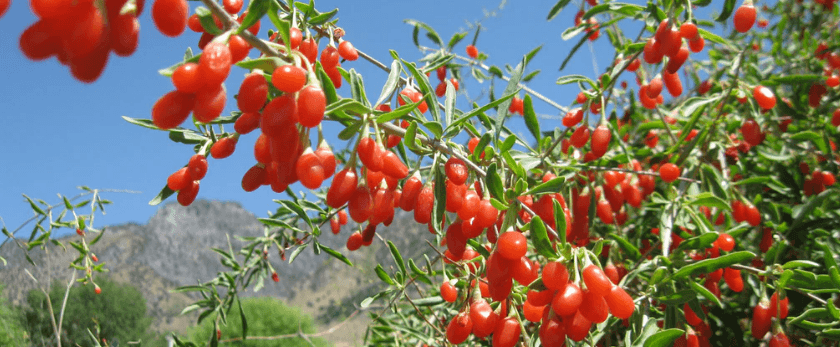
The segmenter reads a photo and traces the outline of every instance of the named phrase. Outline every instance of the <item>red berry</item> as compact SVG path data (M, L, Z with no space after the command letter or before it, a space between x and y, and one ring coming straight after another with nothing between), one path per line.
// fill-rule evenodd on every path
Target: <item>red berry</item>
M298 159L296 163L296 172L297 176L300 180L301 184L310 189L315 189L319 188L326 177L320 159L311 148L307 148L304 152Z
M373 201L370 190L364 186L360 186L355 189L349 201L348 210L351 218L358 223L362 223L370 218L374 208Z
M776 100L775 96L771 90L765 86L758 85L754 88L753 95L754 98L760 107L765 110L773 108L776 104Z
M770 301L769 312L771 317L776 317L780 319L784 319L787 317L789 309L789 298L787 297L781 300L778 300L778 292L776 292L771 296Z
M212 157L218 159L222 159L230 156L235 150L236 145L238 140L238 136L231 136L220 139L212 145L210 153Z
M268 83L265 78L261 73L252 73L245 77L245 78L241 84L237 98L237 105L240 110L244 112L253 112L258 113L266 103L268 94Z
M575 130L572 134L570 140L572 145L577 148L581 148L586 145L589 140L590 132L587 126L583 125Z
M521 327L520 323L516 317L507 317L498 323L493 333L492 346L497 347L514 347L521 337Z
M200 19L197 14L194 14L189 17L188 18L188 27L193 31L199 33L203 33L206 31L205 30L201 24Z
M272 272L272 279L274 282L278 282L280 281L279 276L276 272Z
M466 182L468 175L468 171L467 167L463 161L453 156L448 159L445 165L445 171L447 176L454 184L458 185L462 185Z
M168 188L174 191L181 190L193 181L191 178L187 167L184 167L173 173L169 176L167 180L167 184Z
M724 279L727 284L733 291L737 292L741 292L744 288L744 284L739 270L731 268L725 268L724 273Z
M345 169L337 173L333 179L330 187L327 193L326 202L328 206L335 208L339 208L350 200L355 190L358 183L358 179L355 170L351 170L345 167Z
M157 101L153 107L152 112L152 121L159 129L168 130L177 127L186 120L193 108L196 99L195 95L177 91L173 91L166 94Z
M346 246L348 250L353 251L357 250L361 247L363 242L361 233L357 231L358 232L355 232L349 236L347 241Z
M632 298L628 295L624 289L618 286L613 286L609 293L605 298L610 309L612 315L620 319L629 319L635 309L635 305Z
M733 18L735 28L737 32L743 33L749 31L754 24L756 19L756 11L753 5L751 0L747 0L746 2L735 11Z
M292 65L284 65L274 70L271 80L273 85L279 90L288 93L294 93L302 89L306 82L306 71L302 68Z
M242 9L243 5L243 0L223 0L223 6L226 12L230 14L236 14Z
M159 31L166 36L175 37L180 35L187 26L189 7L186 0L155 0L152 6L152 17L155 24Z
M588 290L583 293L583 301L585 304L580 306L579 311L586 319L594 323L599 323L603 322L608 318L609 312L609 308L603 296L595 293L590 290Z
M478 52L477 48L473 45L468 45L466 48L466 52L469 57L473 59L476 59L478 56Z
M382 157L382 172L386 175L393 178L398 179L402 179L408 176L408 168L400 159L394 152L380 148L380 152Z
M551 290L561 290L569 283L569 273L566 267L561 262L550 262L543 267L542 274L542 279L545 286Z
M772 336L769 342L769 347L790 347L790 342L786 335L782 332L780 332Z
M671 163L666 163L661 166L659 170L660 176L665 183L670 183L676 180L680 175L680 168L675 165Z
M521 259L527 252L527 239L521 232L515 231L509 231L501 234L498 238L496 244L497 247L496 252L506 259L513 260Z
M327 46L321 53L320 59L321 63L325 70L335 68L339 63L340 57L337 49L332 46Z
M193 115L198 122L207 123L211 122L220 116L224 108L226 101L226 90L223 85L219 85L214 88L205 88L196 93L196 99L193 111Z
M139 35L139 22L135 16L130 14L125 14L114 17L109 17L111 29L110 43L111 49L117 56L127 57L134 53L138 45Z
M302 40L298 48L300 52L304 54L310 64L314 64L315 60L318 55L318 44L312 37Z
M357 51L352 44L348 41L342 41L338 47L338 52L341 57L346 60L350 61L354 61L358 59L359 55Z
M258 188L267 180L267 176L265 168L263 164L257 164L250 168L244 175L242 179L241 185L244 191L249 192L255 191Z
M176 89L177 90L184 93L194 93L203 87L203 81L198 74L198 64L189 62L178 67L172 74L172 82Z
M208 168L208 163L205 156L200 154L194 154L190 159L187 166L190 176L194 180L200 180L204 178L207 172Z
M185 187L178 191L177 197L177 201L183 206L188 206L194 201L197 196L199 189L200 184L198 180L193 181Z
M472 331L473 325L469 315L465 312L461 312L450 321L446 329L446 337L448 342L452 344L459 344L464 342L469 336Z
M568 283L564 288L556 293L551 305L554 312L560 316L566 317L575 314L582 303L583 299L583 294L579 287L574 283Z
M98 285L94 285L94 291L96 295L101 294L101 289Z
M210 42L204 49L199 60L199 74L204 81L204 85L209 86L214 86L222 84L229 74L232 61L232 56L229 47L223 43L219 42Z
M718 246L719 247L723 250L728 252L733 250L735 245L735 241L733 237L730 235L726 233L721 233L718 238L716 242Z
M595 156L599 158L603 156L606 152L609 146L611 138L611 133L609 129L606 125L599 125L592 134L592 141L591 146L592 152Z
M281 138L290 136L290 133L296 133L298 129L294 126L298 121L298 113L297 104L292 94L285 94L275 98L266 105L261 114L260 126L263 134L271 138Z
M457 289L448 282L444 282L440 287L440 293L442 298L446 301L451 303L456 301L458 294Z
M323 143L316 151L315 149L315 154L320 158L322 167L323 167L325 177L331 177L335 172L337 162L334 154L326 143Z
M431 214L433 206L434 200L434 194L432 188L427 186L422 188L419 193L417 199L414 210L414 219L417 223L424 224L428 223L431 219Z
M323 119L326 107L326 100L325 95L322 89L315 85L311 85L304 88L299 93L297 103L298 107L298 120L300 124L306 127L311 128L318 126Z
M239 35L232 35L229 40L228 44L231 52L231 57L232 63L237 63L245 59L248 55L252 47L252 46Z
M600 296L604 296L608 295L613 285L612 283L603 271L595 264L590 264L583 270L582 275L584 282L589 290L595 294Z
M688 22L684 22L680 27L680 33L681 37L687 40L691 40L698 36L698 32L697 27L694 23Z
M752 336L758 340L763 340L764 336L769 332L771 325L771 319L772 317L768 303L764 302L760 302L754 309L753 314L753 318L751 324L751 330Z

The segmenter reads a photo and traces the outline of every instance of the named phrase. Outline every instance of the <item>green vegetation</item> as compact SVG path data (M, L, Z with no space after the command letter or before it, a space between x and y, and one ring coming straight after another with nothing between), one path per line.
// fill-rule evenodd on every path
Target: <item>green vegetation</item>
M147 332L152 319L146 315L146 302L139 290L131 285L115 283L106 277L97 277L96 282L101 289L101 294L95 294L93 286L75 286L70 290L63 318L61 339L62 345L73 346L94 346L88 330L96 334L99 330L98 337L106 339L109 343L122 345L130 341L148 341L154 336ZM55 338L50 318L50 313L44 293L33 289L27 296L28 307L24 311L23 315L33 346L52 346ZM49 293L53 311L57 315L60 310L66 287L61 282L54 282Z
M320 338L308 337L309 343L300 336L271 339L253 339L257 337L275 337L300 333L311 334L315 332L312 317L302 312L296 308L287 306L280 300L268 297L242 299L241 304L246 316L247 326L247 340L224 344L228 346L245 346L252 347L273 346L278 347L311 346L331 346L326 340ZM227 325L220 325L222 340L238 338L242 338L242 322L237 306L227 315ZM205 345L214 328L214 323L212 319L207 319L189 332L190 341L200 346Z
M18 309L9 305L3 292L5 285L0 284L0 346L24 346L27 340L27 335L22 323Z

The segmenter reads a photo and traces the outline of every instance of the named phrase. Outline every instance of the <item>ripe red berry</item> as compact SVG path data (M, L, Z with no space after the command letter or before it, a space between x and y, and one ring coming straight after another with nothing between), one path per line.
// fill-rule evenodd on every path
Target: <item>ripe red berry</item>
M300 180L301 184L310 189L315 189L319 188L326 177L320 158L314 153L311 148L307 148L301 156L297 160L295 168L297 176Z
M328 206L335 208L339 208L350 200L355 190L358 183L358 179L355 171L348 168L345 169L337 173L333 179L327 194L326 202Z
M733 20L736 31L743 33L749 31L754 24L756 19L756 10L753 5L751 0L747 0L734 12Z
M463 161L453 156L448 159L445 165L445 171L447 176L454 184L458 185L462 185L466 182L468 175L468 169Z
M660 176L665 183L670 183L676 180L680 175L680 168L675 165L671 163L666 163L661 166L659 170Z
M589 290L595 294L602 297L608 295L613 285L612 283L603 271L596 264L590 264L583 270L582 275L584 282Z
M564 288L556 293L551 305L554 312L560 316L565 317L573 315L578 309L582 303L583 299L583 294L577 284L573 283L568 283Z
M298 48L300 52L304 54L310 64L314 64L315 60L318 55L318 44L312 37L302 40Z
M458 294L457 289L448 282L443 282L440 287L440 293L442 298L446 301L451 303L456 301Z
M212 157L218 159L222 159L230 156L235 150L238 139L238 136L231 136L220 139L212 145L210 153Z
M736 292L741 292L744 288L744 283L739 270L731 268L725 268L723 277L725 281L730 288L731 289Z
M498 315L493 310L486 300L479 298L470 305L470 317L473 323L473 334L480 339L490 335L494 331L499 319Z
M566 286L569 280L569 273L566 267L561 262L550 262L544 266L542 270L542 279L545 286L551 290L561 290Z
M272 275L271 276L273 281L275 282L279 282L279 276L276 272L272 272Z
M763 340L764 336L769 332L771 325L771 320L772 316L770 312L770 308L767 302L763 301L758 304L754 309L753 314L753 318L751 324L751 332L753 337L759 340Z
M428 223L431 219L431 214L433 206L434 200L434 195L433 191L430 187L426 186L421 189L417 197L417 200L414 209L414 219L417 223L424 224Z
M266 182L267 178L265 167L263 164L256 164L249 169L244 175L242 179L241 185L244 191L249 192L255 191L257 189Z
M469 315L465 312L461 312L452 319L447 326L446 331L446 337L448 342L452 344L459 344L464 342L469 336L472 331L473 324Z
M612 315L620 319L629 319L635 309L635 305L632 298L624 289L618 286L613 286L609 293L605 298L610 309Z
M187 166L190 177L194 180L200 180L204 178L207 172L208 168L208 163L205 156L200 154L194 154L190 159Z
M189 7L186 0L155 0L152 6L152 18L156 26L161 33L167 36L174 37L179 36L187 26Z
M359 186L361 187L356 187L349 201L348 210L350 216L355 222L360 223L368 220L373 212L374 206L370 190L365 186Z
M194 180L191 178L187 167L184 167L173 173L169 176L167 180L167 184L168 188L174 191L178 191L185 187Z
M607 320L609 313L609 308L603 296L595 293L589 290L583 292L583 301L585 304L580 306L579 311L586 319L594 323L600 323Z
M98 285L94 284L94 291L96 295L101 294L102 290L101 289Z
M193 110L193 115L198 122L207 123L211 122L220 116L224 108L226 101L226 90L223 85L220 84L214 88L205 88L196 93L196 98Z
M363 242L361 233L357 231L358 232L355 232L349 236L347 241L346 246L348 250L353 251L357 250L361 247Z
M300 124L306 127L311 128L318 126L323 119L326 107L326 100L325 95L322 89L315 85L311 85L304 88L299 93L297 102L298 116L298 120Z
M602 157L608 149L611 138L611 133L609 128L605 125L599 125L592 134L592 141L591 145L592 153L598 158Z
M273 85L279 90L288 93L294 93L302 89L306 82L306 71L302 68L292 65L284 65L274 70L271 80Z
M514 347L521 337L521 327L520 323L516 317L507 317L498 323L493 333L492 346L497 347Z
M346 60L350 61L354 61L358 59L359 55L357 51L354 47L350 42L345 40L340 43L338 48L338 52L341 57Z
M185 187L178 191L177 197L177 201L183 206L188 206L194 201L197 196L199 190L200 184L198 180L193 181Z
M325 70L328 69L332 69L336 67L339 63L340 57L337 49L332 46L327 46L321 53L320 59L321 63Z
M509 231L501 234L498 238L496 244L496 252L503 257L510 260L518 260L526 254L527 250L527 239L521 232L515 231Z
M698 32L697 27L694 23L688 22L684 22L680 27L680 33L681 37L687 40L691 40L698 36Z
M152 121L159 129L168 130L177 127L186 120L193 108L196 99L195 95L182 92L176 90L166 94L157 101L153 107L152 112Z
M573 132L570 138L571 144L577 148L581 148L586 145L589 140L590 136L590 131L586 125L582 125Z
M476 59L478 56L478 52L477 48L473 45L468 45L466 48L466 52L469 57L473 59Z
M232 35L229 40L228 44L231 52L231 57L232 63L237 63L245 59L248 55L252 47L245 39L238 35Z
M297 49L299 48L303 38L302 33L300 29L295 27L291 27L289 32L290 36L290 45L292 49ZM309 61L311 62L309 63L314 63L314 59ZM317 45L316 48L317 50Z
M236 14L242 9L243 5L243 0L223 0L223 6L226 12L230 14Z
M753 92L753 96L756 101L761 108L766 110L774 107L776 103L776 99L774 94L768 87L759 85L754 88Z
M216 86L222 84L229 74L232 61L232 57L231 52L228 46L221 42L210 42L204 49L199 60L199 67L198 72L204 81L204 86Z

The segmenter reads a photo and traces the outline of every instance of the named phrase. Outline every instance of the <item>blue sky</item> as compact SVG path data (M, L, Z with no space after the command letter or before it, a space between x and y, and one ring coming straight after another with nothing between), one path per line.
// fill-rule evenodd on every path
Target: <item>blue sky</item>
M155 29L150 14L151 0L140 19L140 48L129 58L111 55L103 75L94 84L83 84L72 78L67 67L60 65L55 59L33 62L25 58L18 47L19 34L36 20L25 0L15 0L0 23L0 100L4 129L0 144L0 212L8 229L14 229L33 214L21 194L58 204L56 193L72 196L80 192L74 187L81 185L104 189L123 189L141 192L137 194L110 193L104 196L114 202L105 216L96 216L96 226L135 222L144 223L159 207L147 205L164 184L168 175L185 164L193 152L191 146L170 142L166 132L154 131L129 124L120 117L149 118L152 106L159 97L173 89L169 79L158 74L157 70L181 60L185 47L196 47L199 35L188 30L178 38L166 38ZM594 77L593 58L601 72L615 54L604 35L589 47L584 46L565 70L558 73L559 65L577 40L563 41L559 35L571 25L578 6L574 2L550 23L544 18L555 1L510 1L500 10L498 1L338 1L320 0L316 3L318 10L327 11L339 6L339 25L347 31L346 37L359 49L386 63L390 62L389 49L394 49L409 61L422 57L410 39L413 27L403 23L403 19L415 19L429 24L447 41L453 33L468 29L468 22L482 21L483 30L477 44L479 50L489 55L488 64L516 64L524 54L541 44L545 45L528 68L543 70L528 86L564 105L570 105L577 93L576 85L558 86L554 83L559 76L575 73ZM272 201L279 196L265 188L246 194L240 187L241 176L255 163L252 148L257 132L241 137L235 155L220 161L211 159L209 172L201 184L199 199L239 201L246 209L260 216L277 207ZM375 99L388 75L362 59L342 64L345 69L355 68L364 76L368 95ZM229 93L225 114L235 109L233 97L246 71L235 67L226 83ZM334 137L338 130L335 124L327 124L324 131L333 146L343 148L345 144ZM559 112L540 100L533 103L538 114L557 116ZM460 82L475 96L483 86L466 79ZM561 125L560 120L542 119L541 125L544 131ZM526 132L522 119L516 118L508 123L515 131ZM461 56L471 35L454 49ZM635 36L639 29L637 22L627 30ZM346 84L338 93L350 96ZM269 25L268 19L262 19L263 33ZM496 16L485 17L486 11L496 11ZM421 43L432 46L430 41L421 36ZM190 2L192 11L200 2ZM259 54L253 49L250 58Z

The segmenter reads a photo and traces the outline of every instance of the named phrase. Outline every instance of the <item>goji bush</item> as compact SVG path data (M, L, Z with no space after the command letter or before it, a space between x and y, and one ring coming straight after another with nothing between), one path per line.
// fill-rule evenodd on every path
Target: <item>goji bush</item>
M560 71L587 41L609 40L614 59L598 76L560 75L557 85L578 85L577 92L557 102L526 86L540 71L525 73L538 48L503 70L483 52L479 33L457 32L446 42L431 26L413 19L415 45L427 55L413 63L393 51L387 65L357 49L336 19L337 10L320 12L313 3L271 0L225 1L202 0L191 16L186 0L153 0L151 13L157 29L167 36L194 35L201 52L160 71L175 88L151 104L151 119L125 119L149 129L169 132L170 139L192 146L183 168L175 168L152 205L174 196L184 206L195 201L209 160L244 154L236 150L240 136L255 136L254 165L244 173L240 187L248 192L264 188L287 196L271 217L259 219L266 227L265 237L253 239L241 252L219 251L230 270L203 284L178 289L201 292L204 298L187 308L222 325L240 290L279 279L268 259L272 248L290 262L307 247L352 265L342 252L319 243L322 237L347 237L347 251L364 251L402 210L432 233L428 245L438 254L421 267L384 237L395 264L374 269L387 288L360 303L365 308L378 301L389 308L375 315L365 337L368 345L612 346L837 345L840 335L838 244L840 201L835 176L838 169L840 44L838 9L834 0L761 2L661 1L638 4L591 0L574 5L562 0L544 10L549 21L573 6L578 12L570 28L557 24L562 40L574 42L560 65ZM142 14L143 0L67 1L30 0L40 20L21 35L21 48L31 60L56 56L80 81L96 80L110 52L130 55L136 45L136 16ZM362 75L341 65L373 63L389 73L375 100L366 95ZM467 79L489 89L489 98L459 107L468 91L460 85ZM533 108L538 101L557 109L563 122L540 119ZM225 82L234 69L249 75L231 94ZM337 139L323 138L324 123L342 127ZM528 132L513 131L508 125L513 117L522 117ZM291 187L298 183L314 193L308 200L294 194ZM240 111L221 115L231 95ZM358 231L340 235L349 215ZM710 19L694 16L700 7L714 9ZM626 32L627 24L641 24L639 33ZM79 22L57 20L72 12ZM215 346L222 337L214 333L207 340ZM434 47L421 45L421 31ZM321 233L328 222L335 236Z

